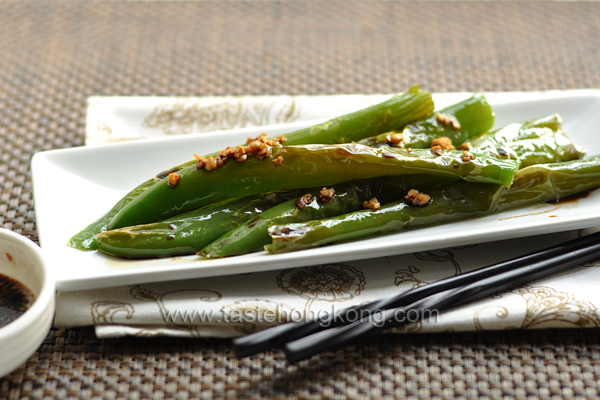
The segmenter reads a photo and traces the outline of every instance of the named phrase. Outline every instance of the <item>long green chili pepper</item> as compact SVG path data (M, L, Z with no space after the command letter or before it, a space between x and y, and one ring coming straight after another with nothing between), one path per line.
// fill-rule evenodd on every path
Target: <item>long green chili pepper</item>
M360 140L373 135L401 128L410 123L427 117L433 112L434 106L431 93L419 90L419 86L414 86L408 92L397 95L386 101L364 109L332 119L320 124L285 134L287 140L285 145L347 143Z
M327 190L334 190L333 197L320 198L320 190L312 190L305 195L298 199L293 199L275 206L228 232L203 248L198 254L206 258L218 258L248 253L262 250L263 246L271 242L268 233L268 229L271 225L280 224L286 224L292 222L301 222L331 217L359 209L364 202L376 195L364 180L353 185L335 185Z
M501 211L526 205L555 201L570 195L592 189L600 185L600 156L589 159L577 160L551 164L534 165L518 171L515 177L513 186L509 190L503 189L494 211Z
M585 153L568 138L561 129L562 119L557 113L544 117L519 123L514 123L494 131L486 133L471 140L470 144L474 151L487 153L503 159L520 159L522 168L536 164L550 163L568 161L581 158Z
M482 151L489 151L498 155L498 152L503 153L502 147L514 141L525 140L539 138L551 132L555 132L561 130L562 120L558 114L553 114L542 118L509 124L493 131L487 132L473 138L468 142L470 147Z
M108 224L117 213L126 205L142 193L153 185L166 177L172 172L177 172L184 168L195 164L196 160L176 166L169 170L160 173L136 187L117 202L109 212L92 223L71 238L67 244L68 246L82 250L97 250L96 235L102 232L106 231Z
M159 222L106 231L96 236L98 250L111 255L128 258L140 258L169 257L195 253L200 249L234 228L276 205L291 199L297 199L301 192L297 190L273 193L265 195L256 195L212 204Z
M285 135L287 139L284 145L295 145L311 143L318 144L330 144L347 142L394 129L398 129L411 122L427 117L433 111L434 107L431 93L420 90L417 85L405 93L398 94L390 99L370 107L336 118L315 126L294 131ZM96 242L95 235L106 230L109 223L119 211L139 195L152 186L160 180L154 177L139 185L122 198L108 213L91 224L70 239L69 246L83 250L91 250L96 249ZM182 168L196 164L197 160L191 160L173 168L168 172L176 172Z
M444 137L449 138L454 146L458 146L473 137L488 131L494 124L494 114L490 105L482 94L476 94L471 97L460 102L442 109L425 119L408 124L403 129L392 132L387 132L361 140L359 143L374 147L390 144L389 134L401 133L401 146L408 148L429 148L433 139ZM454 125L446 120L444 116L455 118L459 125Z
M212 205L171 218L166 221L111 230L98 236L99 250L116 256L141 258L156 257L166 257L184 254L192 254L200 250L200 254L208 258L221 257L247 253L259 250L271 241L267 231L269 226L319 219L347 213L360 209L363 201L376 196L382 204L397 200L402 193L415 186L422 189L441 184L439 177L407 175L396 177L385 177L357 183L358 187L349 187L344 184L335 186L337 193L334 201L329 203L320 202L317 198L318 190L312 189L314 199L310 206L300 211L295 204L296 198L262 212L250 219L250 214L244 211L248 205L242 200L233 203L219 204L214 212L218 217L207 218L208 209L213 210ZM510 135L518 140L510 143L511 149L521 161L521 166L538 163L577 159L580 155L574 145L560 132L560 118L556 115L523 123L519 131L515 130L515 123L494 133L506 141ZM219 237L225 226L232 226L232 230ZM249 202L257 203L255 196L245 199ZM240 213L236 213L233 206L241 208ZM220 214L221 207L225 207L226 212ZM365 184L371 189L365 192ZM358 192L364 195L358 200ZM247 218L239 218L243 212ZM550 130L547 126L551 126L555 130ZM216 241L209 244L211 238ZM384 188L388 189L386 194Z
M397 199L399 193L418 184L422 187L430 186L457 179L428 175L404 175L379 178L348 184L336 185L337 192L332 202L324 203L318 196L320 190L312 189L305 189L246 197L241 199L216 203L157 222L110 230L97 235L98 250L108 254L128 258L170 257L178 255L193 254L207 246L213 241L224 241L225 236L236 236L221 250L226 251L234 246L238 250L243 247L256 248L256 240L259 248L270 241L266 226L261 230L262 224L252 223L258 219L267 219L275 213L290 215L289 223L317 218L316 213L322 218L346 213L358 209L362 202L376 196L385 202ZM316 194L313 201L306 209L301 210L295 205L298 198L309 191ZM237 229L246 229L245 235L232 234ZM284 203L283 211L280 203L289 199ZM360 201L356 206L354 199Z
M406 175L395 177L384 177L356 183L356 187L343 184L335 186L336 196L332 202L324 203L318 200L318 190L310 191L314 198L311 205L301 210L296 207L296 198L269 209L240 225L244 221L232 212L228 213L232 222L220 222L216 224L214 219L205 218L203 211L198 214L194 211L168 219L169 225L163 222L113 230L98 236L100 250L105 252L127 257L164 257L181 254L191 254L201 249L200 255L209 258L215 258L248 253L260 250L271 241L268 231L269 226L286 224L330 217L348 213L360 209L364 201L376 196L382 204L397 200L404 193L415 186L423 190L443 183L435 176L424 176ZM523 130L519 137L532 137L510 143L511 149L522 163L527 165L573 160L581 157L581 153L561 131L538 135L541 131L536 127L537 131L530 135L528 129ZM227 223L234 227L217 239L216 232L222 233ZM211 233L214 242L208 244L207 231ZM177 227L176 231L171 230L171 225ZM371 189L365 191L365 184ZM111 247L107 249L109 242Z
M386 177L362 181L345 183L320 190L310 190L311 203L302 207L303 203L298 203L301 199L294 199L280 204L263 212L252 219L228 232L205 247L197 254L207 258L217 258L249 253L261 250L271 241L268 231L269 226L326 218L348 213L362 208L364 202L374 197L384 203L398 199L400 194L417 185L424 187L434 186L440 184L439 177L411 175ZM332 199L326 195L330 189L334 190Z
M442 176L457 177L475 182L499 183L509 187L519 164L516 160L501 160L484 155L474 154L475 160L463 161L463 151L446 151L442 156L434 155L431 151L415 149L411 152L401 148L388 148L376 149L356 144L316 145L277 147L273 148L272 159L284 158L281 166L275 166L268 157L261 161L253 156L243 163L227 162L221 167L209 172L191 167L178 171L181 177L176 187L172 188L166 180L158 182L120 210L109 224L110 229L153 222L215 202L237 197L241 192L248 195L300 188L325 186L357 179L365 179L389 175L430 174Z
M521 163L521 168L539 164L555 163L579 159L583 157L586 152L577 146L560 130L556 132L550 131L546 134L538 138L519 140L509 143L505 146L510 149L512 153L516 154Z
M412 207L404 201L397 201L384 206L377 210L363 210L332 218L300 223L273 226L268 231L274 241L265 247L271 254L305 249L343 241L354 240L381 233L396 232L413 227L437 224L514 208L551 201L555 201L565 196L594 188L600 185L600 157L589 160L577 160L561 163L530 166L517 172L513 185L509 190L498 185L471 183L460 181L428 189L427 192L433 200L425 207Z

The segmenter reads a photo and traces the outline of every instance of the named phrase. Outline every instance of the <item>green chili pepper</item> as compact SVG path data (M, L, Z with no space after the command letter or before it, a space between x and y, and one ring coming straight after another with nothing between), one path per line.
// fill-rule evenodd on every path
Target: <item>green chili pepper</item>
M488 131L494 124L494 114L490 105L482 94L476 94L467 99L438 111L423 120L411 123L400 130L381 134L361 140L359 143L374 147L390 144L389 135L400 132L402 139L400 147L413 148L427 148L431 146L432 140L441 137L448 137L454 146L458 146L473 137ZM438 114L453 117L458 123L458 127L442 122L443 118L438 118Z
M107 254L128 258L140 258L169 257L195 253L200 249L246 221L278 204L299 197L300 191L292 191L253 196L211 204L205 207L185 213L173 218L154 223L106 231L97 235L97 246L99 250Z
M82 250L97 250L96 235L102 232L106 231L109 222L123 207L153 185L168 176L172 172L177 172L184 168L195 164L195 161L182 164L160 173L136 187L117 202L109 212L94 222L72 237L67 244L68 246Z
M258 251L271 240L268 234L268 227L272 225L280 225L330 217L355 211L361 208L362 202L376 196L382 204L396 200L400 197L399 193L403 193L414 187L419 187L421 190L444 183L437 176L424 176L407 175L394 177L384 177L356 183L356 188L345 185L335 185L337 195L332 203L322 203L315 199L311 206L303 210L297 208L294 199L267 210L241 225L235 224L242 221L232 216L234 228L204 248L207 242L203 233L195 240L191 232L200 232L211 231L212 220L201 216L193 217L194 211L168 220L176 226L186 225L185 236L176 233L173 240L165 241L164 238L174 233L165 229L165 224L160 222L143 226L143 235L134 233L142 229L137 227L113 230L101 235L102 241L107 242L109 237L117 250L111 249L114 254L123 256L123 252L130 253L131 247L138 257L169 256L183 253L182 248L186 249L185 253L191 253L201 249L200 255L210 258L222 257ZM537 163L576 159L581 155L571 141L563 135L561 131L542 134L531 134L527 129L522 131L519 137L530 137L530 139L518 140L510 144L519 159L528 165ZM163 238L158 251L152 241ZM312 190L313 196L317 196L318 191ZM365 183L370 190L364 191ZM358 198L358 193L362 193L362 197ZM120 232L118 237L113 232ZM343 194L344 200L339 199ZM552 155L556 159L549 159Z
M484 133L470 140L470 144L472 148L485 150L489 149L493 150L507 143L520 140L539 138L547 133L547 129L554 131L559 131L562 127L562 119L559 114L552 114L544 117L522 122L513 123L496 130Z
M109 229L153 222L215 202L237 197L241 192L248 195L307 187L320 187L357 179L365 179L388 175L429 174L462 178L470 181L479 182L499 183L509 187L519 163L514 160L502 160L478 154L470 163L462 160L463 153L459 151L447 151L440 157L427 150L414 150L410 152L404 149L394 148L375 149L357 144L337 145L290 146L273 148L273 159L283 157L284 163L277 167L267 158L261 161L253 157L243 163L227 162L212 172L189 167L179 171L181 178L176 188L172 188L166 180L158 182L120 210L109 224Z
M518 171L515 177L513 185L509 190L503 189L494 211L502 211L524 205L537 204L552 201L557 201L567 196L595 188L600 185L600 156L589 159L577 160L551 164L533 165Z
M320 198L320 190L312 190L302 197L290 200L273 207L267 210L243 224L233 229L206 246L197 254L207 258L216 258L248 253L261 250L265 244L271 242L268 233L268 228L275 224L284 224L292 222L300 222L326 218L346 213L352 210L359 209L363 202L373 196L370 186L363 181L352 186L344 185L336 185L328 189L333 189L335 194L330 200Z
M507 147L515 154L521 162L521 168L539 164L555 163L579 159L583 157L585 151L577 146L561 131L553 132L546 128L549 133L537 138L518 140L507 144Z
M550 163L568 161L581 158L586 152L577 146L562 132L561 127L562 120L557 113L537 119L508 125L502 128L482 135L472 140L470 144L475 151L488 153L503 159L520 159L522 168L536 164Z
M380 233L396 232L413 227L431 225L487 214L508 209L557 200L565 196L594 188L600 185L600 157L589 160L576 160L562 163L530 166L517 172L513 186L509 189L496 185L473 183L458 181L426 190L433 200L425 207L414 207L401 200L384 206L377 210L364 210L332 218L300 223L273 226L268 231L274 241L265 247L271 254L304 249L361 238Z
M441 183L438 177L410 175L412 176L387 177L336 185L330 188L323 188L327 194L327 189L334 189L333 198L323 197L321 190L310 190L312 200L309 204L303 207L298 206L300 199L293 199L268 209L252 219L228 232L205 247L197 254L207 258L217 258L249 253L262 250L264 246L271 241L268 231L269 226L326 218L344 214L362 208L364 202L375 197L381 202L387 202L398 199L399 195L417 184L427 187Z
M428 116L433 112L434 106L431 93L420 90L418 85L408 91L376 105L339 117L311 127L302 129L286 134L286 145L313 144L324 144L347 143L360 140L375 134L386 132L396 129L400 129L411 122L419 120Z
M320 218L347 213L359 208L352 199L360 199L359 204L373 196L377 196L384 201L392 201L398 197L398 193L417 184L423 187L436 185L450 180L445 177L430 175L405 175L379 178L358 182L352 185L336 185L337 193L332 202L324 203L315 197L314 202L304 210L297 209L296 202L300 195L310 192L318 196L319 190L312 189L245 197L241 199L216 203L158 222L110 230L97 235L98 250L108 254L128 258L142 258L167 257L196 253L213 241L225 241L225 236L230 237L234 236L222 250L226 251L234 246L239 250L243 247L256 248L256 240L260 249L270 241L266 226L261 230L262 225L250 222L260 218L267 219L275 213L290 215L290 222L303 221L316 218L314 213L327 213ZM232 233L237 229L244 229L248 232L243 235ZM278 204L287 199L286 206L282 208ZM238 240L242 243L232 243ZM260 236L255 232L259 230Z
M566 136L560 130L560 118L557 114L519 124L513 124L503 129L495 131L494 135L506 141L509 137L517 140L509 143L511 151L521 162L521 167L535 164L565 161L580 158L582 154ZM280 225L317 219L326 218L325 216L315 216L313 212L302 212L297 209L294 201L289 201L266 211L248 222L236 228L219 238L197 254L210 258L215 258L248 253L260 250L270 242L268 227L272 225ZM360 209L363 202L353 203L340 203L335 205L327 204L320 205L319 211L323 213L327 212L329 217L348 213ZM423 181L415 181L404 185L398 185L394 187L396 193L394 197L383 198L378 190L371 190L371 196L377 197L381 203L397 200L399 192L406 191L413 187L424 189L434 185L427 184ZM444 109L439 112L449 112Z
M370 107L339 117L315 126L294 131L285 135L287 139L284 145L295 145L311 143L320 144L328 144L348 142L393 129L397 129L411 122L425 117L433 111L434 107L431 93L420 90L418 86L411 88L408 92L397 95L388 100ZM140 194L155 184L158 180L153 177L132 190L125 196L105 215L71 238L68 245L72 247L84 250L92 250L96 248L96 242L95 235L106 230L109 223L120 210L128 204ZM192 160L171 169L170 172L176 172L185 167L195 165L198 160Z

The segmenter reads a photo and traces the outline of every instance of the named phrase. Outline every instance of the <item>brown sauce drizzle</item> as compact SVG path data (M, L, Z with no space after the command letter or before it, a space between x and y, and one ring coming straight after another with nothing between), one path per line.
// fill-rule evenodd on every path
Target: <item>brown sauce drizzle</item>
M161 179L161 180L167 177L172 173L175 173L180 171L182 169L180 168L175 167L175 168L168 170L164 171L160 173L155 176L157 179Z
M7 276L0 274L0 327L4 326L15 320L29 308L33 302L34 298L33 294L29 289L19 282Z
M586 198L590 195L592 191L596 190L597 188L592 189L576 193L572 195L564 197L558 200L554 201L549 201L544 204L547 204L557 204L576 203L580 199ZM559 207L555 207L544 211L515 216L499 219L500 221L505 220L524 217L536 215L546 214L557 210ZM549 218L558 217L555 215L550 215ZM540 208L539 204L536 208ZM543 207L544 205L543 203L541 206Z
M557 204L574 203L581 199L586 198L587 198L594 189L590 189L592 190L589 190L573 194L573 195L566 196L556 201L550 201L547 203L553 204Z

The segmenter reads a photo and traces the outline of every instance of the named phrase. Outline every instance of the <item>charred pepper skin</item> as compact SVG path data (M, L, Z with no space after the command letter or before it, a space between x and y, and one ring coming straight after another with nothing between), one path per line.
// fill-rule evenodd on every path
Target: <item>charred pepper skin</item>
M295 145L311 143L320 144L327 144L342 143L346 141L359 140L371 135L402 127L408 123L421 119L429 115L433 111L434 107L431 93L421 90L417 85L408 91L397 95L386 101L356 112L344 115L313 127L297 130L285 135L287 140L282 145ZM127 194L105 215L94 222L72 237L66 245L83 250L96 250L96 242L95 235L106 230L110 222L119 211L147 189L166 177L165 177L158 179L154 177L142 183ZM183 168L195 165L198 160L194 159L177 166L169 171L176 172Z
M405 201L399 201L388 204L377 210L364 210L328 219L293 224L272 226L268 231L274 241L265 247L271 254L305 249L367 237L375 234L397 232L410 228L433 225L492 213L525 206L558 200L562 197L595 188L600 185L600 157L588 160L575 160L561 163L530 166L517 172L513 185L510 189L498 185L474 183L459 181L433 188L428 189L427 193L433 198L431 204L424 208L410 206Z
M284 163L276 168L268 157L261 161L254 157L250 158L244 163L226 162L222 167L210 172L190 167L179 171L182 177L176 189L171 189L164 180L151 187L119 211L109 224L109 229L154 222L215 202L237 197L241 192L248 195L308 187L326 186L358 179L366 179L389 175L428 174L450 177L459 177L470 181L496 183L510 186L519 163L514 160L502 160L478 154L475 160L468 162L462 161L462 151L447 151L440 157L427 150L415 150L411 152L404 149L394 148L375 149L357 144L339 145L322 145L290 146L273 148L272 159L283 155Z
M193 254L224 234L272 207L299 196L299 190L240 198L209 205L200 209L188 212L173 218L154 223L106 231L96 236L98 250L106 254L126 258L157 258Z
M454 146L458 146L471 138L484 133L493 127L495 118L492 108L482 94L476 94L469 98L435 112L425 119L407 124L403 129L396 131L403 136L402 145L407 148L429 148L433 139L441 137L448 137ZM382 134L361 140L359 143L374 147L387 145L387 135L394 132L387 132ZM438 114L443 114L456 118L460 125L460 129L455 129L451 124L447 125L438 119Z

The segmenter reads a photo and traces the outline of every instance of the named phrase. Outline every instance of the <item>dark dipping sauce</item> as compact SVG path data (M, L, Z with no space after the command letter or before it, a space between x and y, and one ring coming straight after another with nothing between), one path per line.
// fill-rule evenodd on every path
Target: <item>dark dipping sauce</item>
M0 328L15 320L29 308L33 302L34 298L33 294L29 289L19 282L5 275L0 274Z

